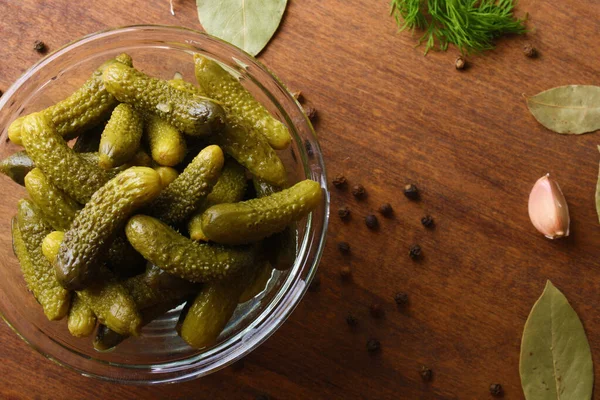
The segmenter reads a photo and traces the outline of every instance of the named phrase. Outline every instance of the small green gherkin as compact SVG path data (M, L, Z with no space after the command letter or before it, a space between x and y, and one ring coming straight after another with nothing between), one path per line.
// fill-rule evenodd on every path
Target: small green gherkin
M133 158L139 148L143 130L143 121L141 115L129 105L125 104L119 104L113 111L111 116L102 134L99 146L99 164L102 168L107 169L113 168L121 165Z

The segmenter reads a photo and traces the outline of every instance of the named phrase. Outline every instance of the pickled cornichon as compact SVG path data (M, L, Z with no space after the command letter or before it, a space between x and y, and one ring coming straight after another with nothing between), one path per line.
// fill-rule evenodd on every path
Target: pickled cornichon
M73 146L73 150L78 153L97 153L99 149L101 137L105 124L101 124L91 129L87 130L78 136Z
M224 104L230 111L230 115L236 119L239 123L249 129L255 128L265 137L270 145L275 149L281 150L287 148L291 142L291 137L289 131L283 123L273 117L263 105L253 97L251 93L246 90L237 79L230 74L217 63L199 54L195 54L194 58L196 78L203 92L208 96Z
M36 113L29 116L23 121L22 134L23 143L28 154L35 163L36 167L40 168L51 182L80 203L85 204L96 191L102 187L109 179L109 175L98 166L82 158L69 147L43 114Z
M202 219L202 230L209 239L217 243L226 244L241 244L255 242L285 229L291 222L301 219L317 207L321 200L322 192L320 185L316 181L307 180L300 182L288 189L260 198L232 204L221 204L213 206L204 212Z
M136 215L129 220L126 227L126 235L133 247L149 261L165 271L181 278L194 282L205 282L223 278L243 268L254 264L255 250L252 246L236 247L230 247L208 244L199 244L183 236L159 220L145 215Z
M24 277L28 287L42 306L44 313L49 320L58 320L66 316L70 305L70 293L59 284L52 267L42 252L42 243L47 234L52 233L52 228L44 222L40 212L34 204L27 200L21 200L18 205L17 224L13 224L13 240L15 252L20 262Z
M242 293L239 298L238 303L244 303L252 299L264 291L272 275L273 267L269 261L263 261L254 272L252 276L245 285L244 291Z
M145 130L149 148L154 161L160 165L165 166L174 166L182 162L186 154L187 148L185 137L178 129L168 122L154 115L147 115L145 119Z
M179 176L166 188L162 191L160 195L151 205L148 211L151 215L156 217L169 224L175 225L186 220L197 208L200 201L209 194L219 178L224 162L224 156L221 150L218 146L208 146L198 154Z
M131 57L126 54L122 54L113 59L108 61L101 65L85 83L76 91L67 98L46 109L41 111L56 129L59 135L68 140L76 137L84 131L106 120L117 103L116 99L106 91L102 77L103 72L109 65L117 64L132 67ZM20 117L11 124L8 129L8 135L11 141L16 144L22 144L22 124L25 117Z
M119 104L113 111L109 120L101 136L101 140L99 146L99 164L102 168L107 169L113 168L121 165L130 160L135 155L139 148L143 130L143 121L141 116L129 104Z
M71 307L68 314L67 325L69 332L76 337L86 337L92 334L96 325L96 317L91 308L82 300L76 295L75 295L72 301Z
M179 172L175 169L171 167L170 167L159 166L154 168L155 170L159 175L161 179L161 182L163 189L167 187L169 185L179 176Z
M95 193L90 201L77 216L66 233L55 264L57 278L64 287L71 289L80 289L84 288L104 260L109 244L130 215L137 209L153 200L160 192L161 188L160 177L153 169L145 167L132 167L122 172Z
M90 286L82 290L76 292L79 299L90 309L100 322L122 335L137 335L141 326L141 317L133 299L123 284L117 281L112 273L102 266L98 268L95 282ZM53 259L55 263L65 236L64 232L57 231L47 235L44 241L44 254L49 261Z
M0 172L4 174L20 185L24 185L24 178L35 167L34 163L25 151L19 151L11 155L0 161Z
M151 285L148 281L148 275L153 273L150 267L146 272L130 278L123 282L124 285L133 298L138 309L142 310L155 305L176 299L180 299L189 294L197 293L201 289L199 285L177 277L171 277L179 282L174 286L172 280L169 286L163 284Z
M25 178L25 186L29 195L33 201L40 209L47 222L56 230L64 230L68 229L81 207L78 203L51 183L40 169L34 168Z
M201 230L201 217L204 211L213 205L224 203L234 203L242 200L246 189L246 178L244 168L232 159L230 159L225 162L222 173L210 194L202 201L197 210L195 215L191 218L188 224L188 229L190 234L190 238L194 240L207 241L208 239Z
M141 111L151 113L165 120L186 134L194 136L205 135L219 131L223 127L225 114L223 108L213 100L176 89L164 80L150 77L135 69L121 64L114 64L104 69L103 78L107 90L116 97L119 101L130 104Z

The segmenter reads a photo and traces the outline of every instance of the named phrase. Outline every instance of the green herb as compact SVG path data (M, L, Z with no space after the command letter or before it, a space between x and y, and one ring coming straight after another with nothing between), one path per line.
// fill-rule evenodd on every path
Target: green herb
M538 121L547 128L555 132L563 134L580 134L592 132L600 129L600 87L588 85L568 85L550 89L528 98L526 98L528 107L530 111Z
M574 400L587 400L591 398L593 386L593 368L590 347L581 321L563 294L548 281L543 293L533 307L525 325L521 346L520 363L520 371L522 387L527 400L547 400L551 399Z
M244 50L252 55L257 55L266 45L273 35L279 25L287 4L287 0L196 0L199 18L200 22L207 33L224 40Z
M513 15L514 4L513 0L391 0L391 13L395 18L400 30L419 30L425 32L419 40L419 44L425 43L425 54L437 45L442 50L447 50L449 44L453 44L463 53L492 49L494 45L494 39L504 34L521 34L525 33L524 19L515 19Z
M600 166L599 169L599 173L597 183L595 197L596 209L598 216L600 222ZM598 150L600 151L600 146L598 146Z

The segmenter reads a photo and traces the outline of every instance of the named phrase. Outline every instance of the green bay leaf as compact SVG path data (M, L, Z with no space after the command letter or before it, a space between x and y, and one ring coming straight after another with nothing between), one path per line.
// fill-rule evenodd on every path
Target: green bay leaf
M240 48L253 55L257 55L266 45L275 32L279 25L287 4L287 0L196 0L199 18L200 22L207 33L222 39Z
M522 387L527 400L589 400L592 394L593 384L593 368L590 347L581 321L562 293L550 281L549 280L542 294L533 307L525 325L521 344L520 365L520 371Z
M538 121L547 128L555 132L563 134L580 134L592 132L600 129L600 87L589 85L568 85L547 90L531 97L526 98L527 104L530 111Z

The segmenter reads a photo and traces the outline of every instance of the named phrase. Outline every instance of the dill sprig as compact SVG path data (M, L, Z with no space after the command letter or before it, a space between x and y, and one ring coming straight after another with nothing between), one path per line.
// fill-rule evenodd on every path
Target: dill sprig
M440 50L447 50L449 44L453 44L463 53L478 52L494 48L494 39L504 34L522 34L526 32L525 19L516 19L513 14L514 0L391 0L391 13L394 17L401 31L407 29L413 31L418 30L424 32L419 40L419 44L425 43L425 54L437 45Z

